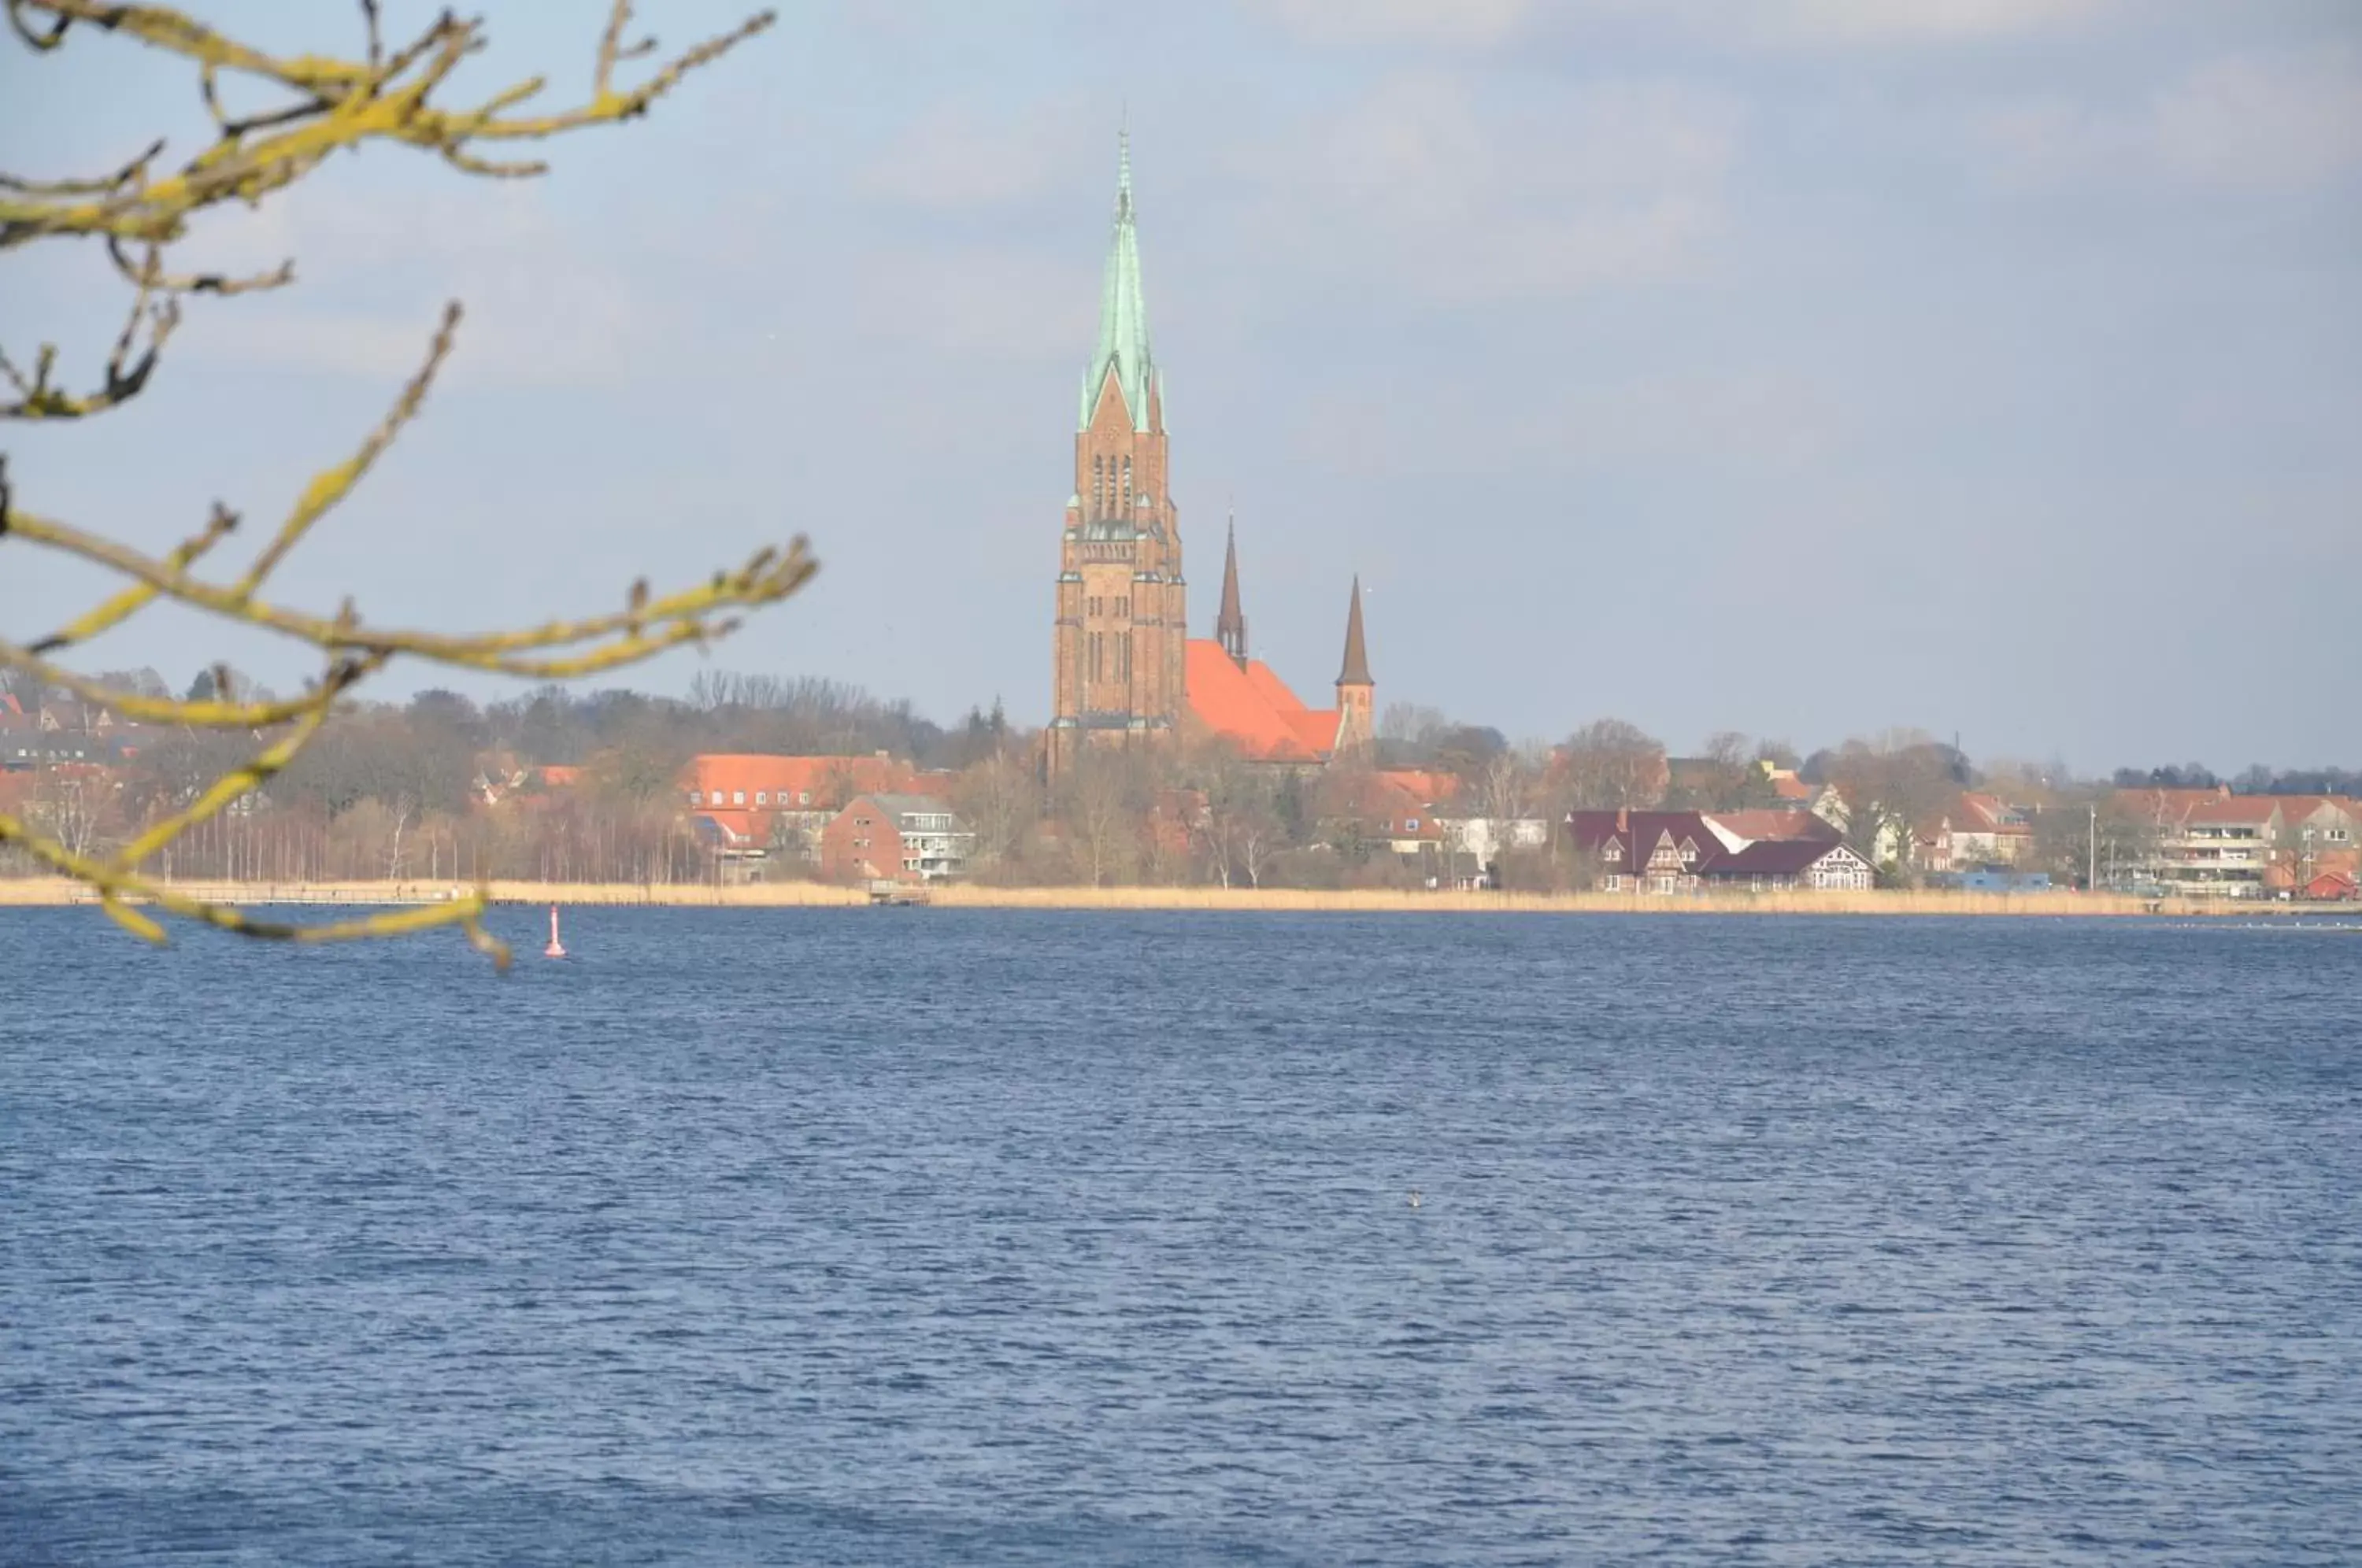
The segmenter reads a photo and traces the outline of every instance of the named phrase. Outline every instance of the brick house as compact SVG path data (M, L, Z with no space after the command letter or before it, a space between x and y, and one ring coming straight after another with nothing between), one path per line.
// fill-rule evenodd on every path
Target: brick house
M836 813L821 833L820 868L823 878L834 881L891 880L911 883L940 881L966 875L976 835L945 801L933 797L892 793L859 795Z
M2276 893L2299 892L2323 876L2343 876L2350 880L2362 878L2362 802L2335 796L2276 796L2280 811L2280 824L2272 862L2266 877L2267 889Z
M770 864L808 870L820 861L821 838L826 826L855 797L866 793L924 794L933 777L882 752L864 756L805 756L756 754L702 754L692 758L680 781L693 825L716 854L752 871Z

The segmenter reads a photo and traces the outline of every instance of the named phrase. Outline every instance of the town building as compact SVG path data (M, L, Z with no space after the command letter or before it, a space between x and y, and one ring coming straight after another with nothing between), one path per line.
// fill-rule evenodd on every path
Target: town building
M945 801L936 797L895 793L858 795L832 818L821 834L820 867L823 878L837 881L890 880L906 883L933 883L966 875L977 835Z
M2279 801L2270 796L2235 796L2221 787L2208 790L2136 789L2117 791L2116 807L2143 824L2148 836L2142 857L2118 874L2166 892L2191 898L2263 898L2282 823Z
M820 865L822 831L845 805L863 794L923 794L930 777L881 751L870 756L783 756L755 754L702 754L692 758L680 780L693 827L723 864L745 878L767 869L808 875Z
M1083 377L1054 608L1052 712L1045 736L1043 766L1055 778L1088 746L1167 742L1189 731L1221 737L1253 760L1312 765L1362 753L1374 738L1374 684L1370 676L1358 579L1353 585L1334 709L1312 710L1250 651L1240 595L1233 530L1214 639L1190 639L1179 512L1173 497L1164 380L1153 350L1145 301L1127 138L1120 144L1113 226L1103 270L1098 337Z
M2362 803L2341 796L2276 796L2281 815L2273 864L2266 878L2269 891L2309 897L2345 897L2334 891L2317 895L2310 890L2324 878L2362 880Z
M1874 868L1825 824L1818 830L1796 830L1781 836L1751 838L1731 826L1720 814L1696 812L1603 811L1572 812L1565 824L1573 851L1586 859L1602 889L1667 895L1694 893L1712 887L1762 891L1793 889L1865 890L1876 885ZM1768 813L1764 816L1794 817L1810 813Z
M1948 836L1947 857L1951 869L1983 867L2014 867L2032 856L2033 827L2026 812L1989 792L1963 791L1948 813L1943 827Z

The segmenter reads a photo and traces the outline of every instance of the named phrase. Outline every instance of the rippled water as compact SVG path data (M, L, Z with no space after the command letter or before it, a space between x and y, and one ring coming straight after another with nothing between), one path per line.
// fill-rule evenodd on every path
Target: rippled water
M2020 922L859 912L579 912L564 965L528 957L503 981L450 940L300 954L201 938L155 955L79 911L0 912L0 1556L13 1562L2355 1562L2362 1550L2362 933Z

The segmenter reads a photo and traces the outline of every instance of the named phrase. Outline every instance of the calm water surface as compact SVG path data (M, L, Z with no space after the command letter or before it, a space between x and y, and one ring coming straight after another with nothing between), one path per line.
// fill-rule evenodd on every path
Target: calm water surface
M2354 1563L2362 1553L2362 933L2124 923L1698 918L1323 917L863 911L578 913L564 965L526 956L504 981L451 939L298 954L199 937L152 954L82 911L0 912L0 1560L9 1563L1838 1562ZM539 945L531 911L503 921L527 955Z

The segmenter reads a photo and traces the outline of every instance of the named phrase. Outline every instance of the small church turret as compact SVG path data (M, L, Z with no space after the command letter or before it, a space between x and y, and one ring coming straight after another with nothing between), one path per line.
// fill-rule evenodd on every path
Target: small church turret
M1374 683L1368 667L1360 584L1357 573L1352 584L1342 662L1336 684L1339 726L1336 749L1341 754L1368 746L1375 737L1373 718Z
M1242 613L1233 520L1229 529L1223 582L1216 630L1217 638L1225 652L1239 668L1244 669L1250 659L1246 621Z

